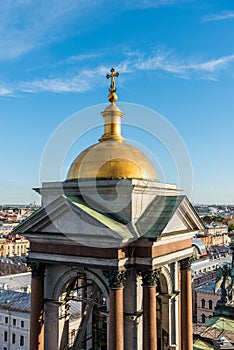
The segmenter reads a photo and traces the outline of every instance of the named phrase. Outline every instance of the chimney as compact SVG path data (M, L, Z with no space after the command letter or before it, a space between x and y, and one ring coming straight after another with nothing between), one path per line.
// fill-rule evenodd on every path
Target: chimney
M218 339L214 339L213 342L214 346L214 350L232 350L230 349L234 350L234 346L224 337L219 337Z

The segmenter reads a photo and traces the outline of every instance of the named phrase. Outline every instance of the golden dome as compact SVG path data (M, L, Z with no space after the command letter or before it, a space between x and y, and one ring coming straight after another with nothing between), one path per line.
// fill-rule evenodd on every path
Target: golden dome
M115 179L126 178L145 179L156 180L157 176L152 164L148 158L140 151L136 148L124 142L109 140L110 141L101 142L90 147L83 151L73 162L68 173L67 180L76 179L93 178L104 179Z
M93 145L85 150L75 159L70 168L67 176L67 180L76 179L94 178L101 179L120 179L125 178L138 179L157 180L157 176L153 166L148 158L140 151L136 148L126 143L121 134L121 120L124 113L115 105L117 98L114 77L118 77L120 73L115 73L115 71L112 67L111 74L107 74L107 78L111 78L110 93L108 97L111 104L106 107L102 114L105 120L104 127L104 135L99 139L99 143Z

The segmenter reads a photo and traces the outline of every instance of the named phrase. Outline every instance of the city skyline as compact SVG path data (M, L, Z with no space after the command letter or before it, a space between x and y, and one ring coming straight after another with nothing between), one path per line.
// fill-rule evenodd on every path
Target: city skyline
M121 1L111 3L106 1L94 2L54 0L48 2L41 0L37 2L23 0L13 2L5 1L0 10L1 21L0 34L3 39L0 45L0 64L1 68L0 95L2 168L0 176L0 203L26 203L40 200L39 196L30 189L40 186L40 166L46 146L55 131L73 115L94 105L94 125L99 124L96 128L90 129L87 123L87 131L68 153L61 176L66 178L66 172L74 157L85 148L96 142L102 133L102 118L99 114L107 100L109 82L104 77L113 66L121 73L116 85L120 104L125 113L124 103L143 106L160 114L176 129L190 157L193 170L193 194L191 198L193 203L213 203L234 204L234 190L232 184L233 163L231 158L233 147L233 103L234 53L231 44L233 38L234 8L229 1L205 1L201 3L195 0ZM139 143L155 155L167 182L175 182L177 178L175 161L167 151L167 146L143 132L136 132L126 124L134 125L134 116L125 115L123 121L123 135L134 142ZM59 178L47 179L54 182ZM79 124L76 132L79 136ZM84 118L81 122L86 125Z

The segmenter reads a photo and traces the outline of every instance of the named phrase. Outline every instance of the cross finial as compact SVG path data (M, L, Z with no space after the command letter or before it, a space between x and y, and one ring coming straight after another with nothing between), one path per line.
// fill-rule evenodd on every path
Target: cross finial
M107 74L106 77L107 79L111 78L111 82L109 90L110 94L108 96L108 100L112 103L116 102L118 99L118 97L116 93L115 81L114 78L119 76L119 73L114 71L116 70L113 68L110 70L111 74Z
M111 74L107 74L106 77L107 79L111 78L111 82L109 90L110 93L112 93L116 92L115 82L114 78L119 76L119 74L117 71L115 74L115 69L113 68L109 71L111 71Z

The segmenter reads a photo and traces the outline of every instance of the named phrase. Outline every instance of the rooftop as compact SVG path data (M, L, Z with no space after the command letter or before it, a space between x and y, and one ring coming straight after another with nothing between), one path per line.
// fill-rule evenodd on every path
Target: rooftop
M31 272L25 272L27 273L12 274L10 275L0 276L0 288L5 289L17 291L21 291L31 285Z
M30 312L31 302L31 298L30 294L26 293L18 292L10 290L8 290L0 289L0 308L3 309L12 310L22 312Z
M216 266L221 266L225 264L231 264L232 257L230 256L226 256L228 257L212 260L208 259L194 262L192 265L192 271L195 272L195 271L198 272L201 270L201 272L203 272L205 268L208 272L209 268L209 267L215 270Z
M214 293L214 289L215 287L216 281L210 281L194 289L197 291L200 291L208 293ZM221 289L219 289L216 294L221 294Z

